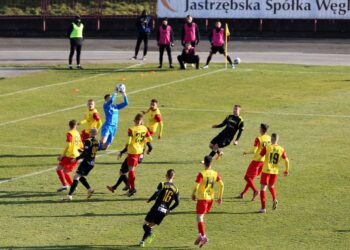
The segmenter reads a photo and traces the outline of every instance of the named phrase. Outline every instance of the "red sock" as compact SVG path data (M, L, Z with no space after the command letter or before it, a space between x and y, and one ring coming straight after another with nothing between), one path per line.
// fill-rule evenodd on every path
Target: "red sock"
M276 199L276 191L274 187L269 187L269 190L272 196L274 202Z
M128 182L131 189L131 190L135 189L135 182L136 176L135 171L129 171L128 174Z
M198 230L202 237L203 236L205 235L205 225L204 221L202 222L198 222Z
M266 195L266 191L261 190L260 192L261 206L262 209L265 209Z
M244 189L243 194L248 191L249 187L250 188L254 191L252 192L256 192L257 190L254 183L254 179L250 177L246 176L245 175L245 179L247 183L245 190Z
M62 172L64 173L64 177L70 187L72 185L73 181L69 173L67 172Z
M56 170L56 172L62 185L62 186L66 186L66 183L63 170Z

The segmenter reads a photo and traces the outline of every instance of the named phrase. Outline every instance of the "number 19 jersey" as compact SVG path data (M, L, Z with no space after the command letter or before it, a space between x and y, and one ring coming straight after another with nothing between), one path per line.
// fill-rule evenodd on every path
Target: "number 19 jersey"
M198 200L212 200L214 199L215 191L214 186L215 182L220 182L221 178L217 172L211 169L207 169L209 170L204 170L197 175L196 183L200 184L199 185L198 190Z
M262 156L266 155L265 156L265 160L262 172L268 174L275 174L277 175L279 171L279 167L281 158L286 159L287 157L286 153L284 148L276 144L270 144L263 148L260 154Z
M146 126L142 125L137 125L139 126L134 126L128 129L128 134L129 138L128 145L128 154L141 154L143 153L144 145L147 141L151 141L152 139L148 130Z

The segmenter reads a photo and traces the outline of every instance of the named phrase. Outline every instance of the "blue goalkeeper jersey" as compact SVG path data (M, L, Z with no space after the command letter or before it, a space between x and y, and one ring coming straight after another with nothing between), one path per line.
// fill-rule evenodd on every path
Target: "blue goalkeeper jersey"
M116 126L118 125L119 115L119 110L122 109L128 105L128 100L127 96L124 96L124 102L119 104L113 104L114 100L115 100L117 95L114 93L111 97L109 101L104 103L103 107L104 109L106 119L105 120L105 124L107 124L111 126Z

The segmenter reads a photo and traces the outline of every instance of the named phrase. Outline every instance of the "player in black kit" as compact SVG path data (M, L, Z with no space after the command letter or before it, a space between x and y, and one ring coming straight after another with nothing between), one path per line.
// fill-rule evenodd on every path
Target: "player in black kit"
M212 128L220 128L226 126L215 138L213 138L209 145L209 146L212 150L210 154L208 154L212 157L214 157L217 153L217 158L215 159L219 159L223 154L223 152L219 150L229 145L230 145L236 133L238 132L236 139L232 144L237 145L241 135L244 129L244 124L243 119L240 115L240 111L241 107L240 105L234 105L233 110L233 115L228 115L222 123L217 125L213 125Z
M64 201L68 201L72 200L72 195L74 192L77 186L79 181L83 184L88 191L87 200L91 197L94 192L94 191L90 186L86 178L85 178L93 168L95 163L95 159L97 152L99 148L99 141L95 138L98 132L97 129L94 128L90 129L90 138L86 139L84 143L84 151L76 158L71 161L77 161L83 159L78 168L74 177L74 179L69 191L69 192L66 198L64 198Z
M126 185L125 186L123 189L123 191L125 191L129 190L128 179L127 175L129 171L129 167L127 162L127 158L126 157L122 164L120 170L119 177L115 185L111 186L106 186L109 191L113 193L115 192L115 191L122 182ZM127 152L127 145L123 150L119 152L118 159L120 159L121 158L123 154Z
M152 207L149 212L146 216L145 221L143 226L144 232L143 238L140 242L140 246L144 247L146 243L149 244L152 242L155 237L155 233L152 233L152 227L156 225L160 225L165 216L169 213L179 205L179 195L178 188L173 184L173 180L175 177L175 169L169 169L166 174L166 181L158 184L157 191L148 199L147 203L152 202L150 201L156 200L154 205ZM170 206L173 200L174 204Z

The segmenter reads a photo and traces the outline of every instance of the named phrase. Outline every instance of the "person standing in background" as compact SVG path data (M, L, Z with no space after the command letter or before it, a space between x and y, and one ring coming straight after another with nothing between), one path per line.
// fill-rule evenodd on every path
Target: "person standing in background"
M158 68L162 68L163 62L163 58L164 50L166 50L168 55L169 64L169 68L174 68L172 64L172 62L171 47L175 46L173 45L174 38L172 26L168 25L168 19L164 18L161 25L158 30L157 35L157 41L159 48L159 64Z
M197 24L193 22L193 19L191 15L187 15L186 20L186 22L183 27L181 38L182 44L184 47L186 43L190 43L192 47L194 47L199 44L200 38L199 29Z
M142 60L145 60L146 58L147 53L148 49L148 42L151 31L151 27L152 19L150 15L148 15L147 11L143 10L141 15L137 18L136 24L138 32L138 36L135 49L135 53L131 60L136 60L142 40L144 43L143 55Z
M84 26L79 15L77 15L74 20L69 27L67 34L67 36L70 40L70 47L69 62L68 69L73 69L72 65L72 61L75 51L77 52L76 58L77 64L77 69L83 69L80 64L81 51L83 43L83 34Z

